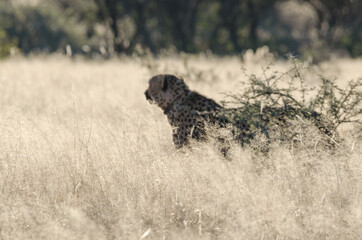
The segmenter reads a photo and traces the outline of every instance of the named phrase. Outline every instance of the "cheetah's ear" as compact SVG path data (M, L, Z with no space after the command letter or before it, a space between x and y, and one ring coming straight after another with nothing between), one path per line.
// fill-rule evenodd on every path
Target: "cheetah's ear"
M167 90L168 86L168 81L166 80L169 80L165 77L163 80L162 92L163 90L165 92Z
M177 74L176 78L182 81L183 82L184 82L184 78L182 76L178 75Z

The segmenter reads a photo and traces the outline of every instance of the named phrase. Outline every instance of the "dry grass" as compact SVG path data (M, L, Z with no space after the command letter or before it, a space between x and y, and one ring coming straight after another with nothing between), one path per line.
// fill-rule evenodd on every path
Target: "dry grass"
M362 238L362 154L361 143L354 139L348 141L354 144L334 152L317 152L307 147L294 152L287 146L274 146L268 156L257 154L248 148L233 147L230 152L232 161L225 161L211 143L198 144L191 150L176 152L171 143L170 127L160 110L146 102L143 95L150 73L140 59L130 59L103 61L70 60L60 56L11 59L0 63L0 235L1 239L354 239ZM244 76L241 72L241 63L235 58L216 59L193 58L186 69L181 60L170 58L158 60L158 69L181 73L194 72L191 68L201 69L203 81L197 81L197 75L189 75L191 87L208 96L220 100L224 91L235 92ZM341 82L362 74L360 68L362 60L340 60L324 64L324 68L333 69L335 75L341 77ZM250 72L258 72L263 61L254 56L249 56L245 61L244 67ZM274 67L279 70L285 68L285 63L277 63Z

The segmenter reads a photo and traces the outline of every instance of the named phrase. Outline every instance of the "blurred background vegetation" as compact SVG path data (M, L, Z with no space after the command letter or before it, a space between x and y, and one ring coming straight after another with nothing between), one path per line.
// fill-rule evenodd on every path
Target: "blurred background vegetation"
M326 60L333 56L342 57L362 57L362 0L207 0L13 0L0 0L0 57L5 57L17 53L27 54L39 53L65 52L69 54L80 54L91 57L97 55L108 57L121 54L129 55L151 53L157 55L166 52L185 52L189 53L210 52L220 55L239 54L249 49L255 50L259 47L266 45L277 57L284 57L288 52L304 58L311 58L315 61Z

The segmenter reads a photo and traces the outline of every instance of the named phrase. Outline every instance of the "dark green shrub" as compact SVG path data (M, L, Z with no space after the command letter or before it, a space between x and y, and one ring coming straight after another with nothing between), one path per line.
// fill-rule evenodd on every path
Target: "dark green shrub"
M362 99L362 78L347 83L345 89L340 88L334 80L319 76L319 85L312 87L307 87L305 71L309 68L291 57L292 68L284 72L274 72L268 67L264 69L262 76L251 75L247 75L247 80L242 83L244 92L240 94L232 94L228 96L231 102L240 106L240 110L233 113L232 119L246 122L251 131L265 133L269 136L271 134L269 130L277 130L279 140L297 139L300 134L300 129L305 129L312 123L319 131L324 138L327 145L338 145L338 138L337 129L341 124L348 123L353 123L360 124L360 117L362 113L361 105Z
M9 38L4 30L0 29L0 59L9 56L11 53L11 51L17 49L17 45L18 41L16 38Z

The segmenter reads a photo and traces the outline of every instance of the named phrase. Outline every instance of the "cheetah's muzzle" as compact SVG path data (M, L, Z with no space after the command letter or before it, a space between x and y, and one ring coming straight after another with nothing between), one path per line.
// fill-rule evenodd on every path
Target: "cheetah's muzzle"
M146 100L152 100L147 90L145 92Z

